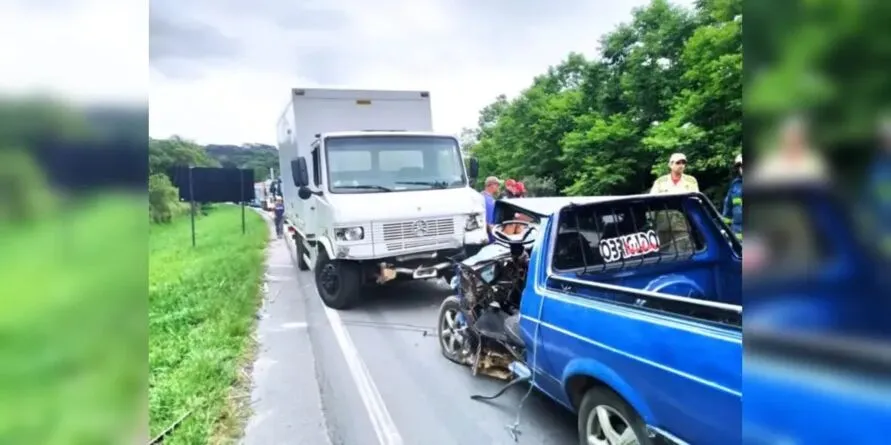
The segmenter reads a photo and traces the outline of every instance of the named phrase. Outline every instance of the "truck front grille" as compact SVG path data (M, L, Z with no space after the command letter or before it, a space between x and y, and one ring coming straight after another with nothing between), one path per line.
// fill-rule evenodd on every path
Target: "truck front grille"
M378 223L374 225L374 239L376 243L383 243L387 252L413 251L420 249L428 249L432 250L455 247L454 235L460 233L459 222L463 224L463 219L456 217L447 217L443 218L424 218L394 222Z
M420 239L426 239L444 236L450 236L455 234L455 218L426 219L412 220L390 223L381 224L382 229L383 241L387 242Z

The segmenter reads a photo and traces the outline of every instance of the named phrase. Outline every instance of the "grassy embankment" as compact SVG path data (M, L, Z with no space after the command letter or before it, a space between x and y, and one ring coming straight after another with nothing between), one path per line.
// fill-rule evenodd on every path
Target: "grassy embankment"
M188 412L192 412L165 441L165 445L213 443L228 443L240 434L249 401L249 374L246 368L250 364L254 342L252 335L256 312L259 308L265 246L269 235L266 223L255 212L246 211L246 234L242 236L240 209L234 206L218 206L196 222L196 248L191 247L190 218L182 216L169 225L152 225L150 229L149 258L149 399L150 433L154 437Z
M146 372L146 232L145 201L138 196L112 195L50 208L47 217L16 223L0 223L0 338L0 433L0 444L110 444L130 442L144 423L139 411L144 403Z

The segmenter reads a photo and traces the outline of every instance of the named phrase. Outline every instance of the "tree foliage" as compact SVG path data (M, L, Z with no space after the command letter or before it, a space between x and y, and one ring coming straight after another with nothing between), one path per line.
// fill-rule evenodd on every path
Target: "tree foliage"
M250 144L241 146L233 145L208 145L204 147L208 155L215 159L224 167L250 169L254 171L254 180L258 182L269 179L270 169L279 172L279 159L278 150L273 146L262 144Z
M177 188L172 185L171 179L168 175L172 167L180 165L190 165L198 167L219 167L220 163L206 153L203 147L195 143L179 137L175 136L168 139L149 139L149 182L148 186L149 198L149 218L154 223L166 223L171 221L173 217L184 212L185 205L180 202Z
M745 141L747 154L774 147L772 136L785 117L795 113L809 121L808 132L816 149L822 150L842 182L859 183L877 145L876 136L879 120L891 118L891 78L887 74L891 61L891 46L887 41L888 25L891 21L891 3L882 1L794 0L779 2L764 0L752 0L746 2L746 13L750 23L758 23L757 32L747 32L745 38L746 61L744 71L746 86L745 121Z
M187 204L179 202L178 189L172 185L169 177L165 174L157 173L149 176L149 216L152 223L169 223L174 217L188 209Z
M149 144L149 169L151 174L160 173L167 174L172 167L180 165L189 165L197 167L220 167L220 163L209 155L201 146L191 141L182 138L178 136L174 136L168 139L150 139Z
M461 135L466 148L480 160L481 178L493 174L502 177L530 177L552 182L557 193L573 195L599 195L639 193L649 189L656 174L666 173L669 154L678 151L687 154L690 164L687 171L698 178L702 190L716 200L725 192L730 176L730 163L742 147L742 63L741 0L701 0L693 11L661 0L653 0L648 6L633 10L632 19L601 38L599 56L591 61L576 52L534 79L531 86L511 100L503 95L481 110L477 128L467 129Z
M198 167L217 167L253 169L255 181L268 179L270 167L278 171L278 153L275 147L262 144L250 144L241 146L231 145L213 145L203 146L178 136L166 139L150 139L149 144L149 164L150 174L149 183L150 219L156 223L165 223L184 211L184 206L179 201L178 192L167 175L174 166L190 165Z

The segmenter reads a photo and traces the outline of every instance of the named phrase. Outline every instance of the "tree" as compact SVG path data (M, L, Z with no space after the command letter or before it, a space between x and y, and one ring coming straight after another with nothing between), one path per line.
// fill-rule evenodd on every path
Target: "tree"
M254 171L254 177L255 181L269 180L270 170L279 171L279 159L278 150L273 146L262 144L249 144L240 146L232 145L208 145L203 148L210 157L217 160L223 167L249 169Z
M220 167L219 162L210 157L201 146L178 136L174 136L168 139L150 139L149 144L149 167L150 173L162 173L167 174L172 167L179 165L189 165L199 167Z
M150 220L155 223L167 223L180 212L183 207L179 200L178 190L172 184L169 174L172 167L179 165L190 165L198 167L220 167L219 162L209 156L201 146L177 136L166 139L150 139L149 144L149 212Z
M661 0L653 0L648 6L633 10L631 22L623 24L601 39L599 56L591 60L573 53L532 80L532 84L512 100L502 95L480 112L478 127L465 132L474 135L471 152L479 159L483 177L490 175L551 179L558 190L568 195L596 195L638 193L649 189L656 174L663 173L670 153L681 150L692 160L688 171L698 177L701 187L715 199L726 189L732 157L741 150L742 128L741 0L701 0L693 11Z
M746 11L752 21L758 24L757 32L746 33L744 73L746 85L744 137L747 152L757 153L768 142L778 123L791 114L799 114L807 118L814 147L822 150L839 175L858 181L876 146L875 139L878 118L888 116L891 93L887 68L891 62L891 46L887 45L886 30L891 17L891 3L878 1L856 2L829 0L775 2L764 0L752 0L746 3Z

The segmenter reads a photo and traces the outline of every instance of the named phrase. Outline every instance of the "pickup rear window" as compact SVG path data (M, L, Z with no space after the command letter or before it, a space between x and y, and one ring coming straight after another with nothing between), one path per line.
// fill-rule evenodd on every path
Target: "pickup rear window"
M612 264L623 265L639 264L650 257L660 260L685 259L705 249L704 237L689 220L683 208L684 197L656 200L648 199L586 205L566 208L561 211L553 255L553 266L555 270L564 271L594 267L607 267Z

